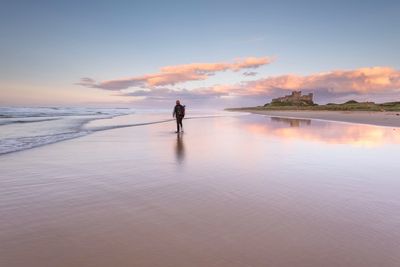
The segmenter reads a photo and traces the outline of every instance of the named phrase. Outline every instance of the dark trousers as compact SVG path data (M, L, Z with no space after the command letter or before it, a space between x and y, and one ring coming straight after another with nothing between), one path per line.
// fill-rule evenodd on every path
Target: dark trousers
M176 116L177 130L179 133L180 129L183 129L183 127L182 123L183 117L181 116Z

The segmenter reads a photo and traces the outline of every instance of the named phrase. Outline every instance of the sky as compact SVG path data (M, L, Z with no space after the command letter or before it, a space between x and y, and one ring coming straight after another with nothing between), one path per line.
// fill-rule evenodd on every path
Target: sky
M284 1L49 1L17 1L0 0L0 106L90 106L165 107L173 105L177 98L192 107L222 107L262 105L268 102L274 97L288 94L293 90L301 90L305 93L314 92L316 103L338 102L353 99L361 101L400 101L400 1Z

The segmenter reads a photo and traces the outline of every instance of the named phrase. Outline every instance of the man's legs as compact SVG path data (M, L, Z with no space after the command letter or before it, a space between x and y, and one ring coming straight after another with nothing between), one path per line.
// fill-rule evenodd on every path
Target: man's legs
M176 117L177 128L177 132L181 131L180 130L180 126L179 117Z
M183 132L183 126L182 121L183 117L176 117L177 125L177 131L178 133L181 129Z

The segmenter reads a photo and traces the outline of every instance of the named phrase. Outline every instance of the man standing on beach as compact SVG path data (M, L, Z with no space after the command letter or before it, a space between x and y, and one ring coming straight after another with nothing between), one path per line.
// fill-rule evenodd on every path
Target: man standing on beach
M173 115L176 119L177 126L177 130L176 133L183 132L183 128L182 121L185 115L185 106L184 106L180 104L180 100L176 100L176 104L174 108Z

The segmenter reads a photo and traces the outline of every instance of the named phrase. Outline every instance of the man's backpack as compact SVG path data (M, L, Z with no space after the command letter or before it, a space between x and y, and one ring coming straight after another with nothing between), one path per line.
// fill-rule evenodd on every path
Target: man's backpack
M178 105L176 109L176 115L180 117L184 117L185 115L185 106L179 105Z

